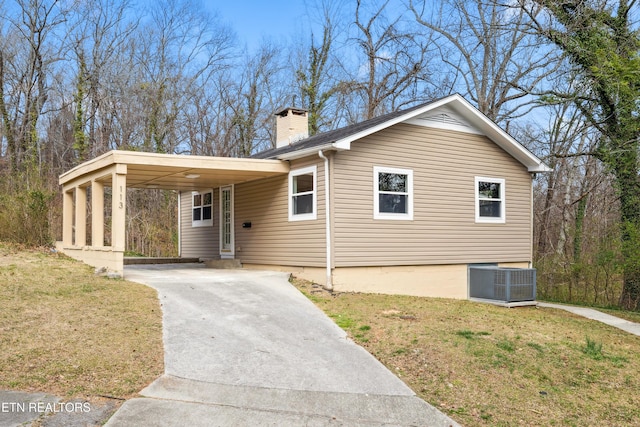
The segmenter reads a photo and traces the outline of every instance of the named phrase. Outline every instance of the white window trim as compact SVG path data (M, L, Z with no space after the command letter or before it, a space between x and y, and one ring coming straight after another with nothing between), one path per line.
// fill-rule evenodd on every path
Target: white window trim
M413 202L414 198L413 185L413 170L407 169L384 167L374 166L373 176L374 213L373 218L380 220L413 220ZM387 173L407 175L407 193L408 197L407 204L407 213L395 213L379 212L379 173Z
M317 220L317 166L314 165L290 171L288 182L288 205L289 221ZM293 206L293 179L294 177L308 174L313 174L313 191L308 193L312 194L313 211L311 213L301 214L293 214L294 211ZM299 194L306 194L304 193L296 193Z
M212 189L208 189L200 192L196 191L191 193L191 215L192 227L213 227L213 218L214 214L213 205L213 198L214 194ZM211 193L211 219L207 220L193 220L193 214L194 206L193 204L194 196L199 195L203 198L203 194ZM202 219L202 213L204 205L199 207L202 209L201 214Z
M505 179L500 178L482 177L476 176L474 182L475 204L475 223L506 223L506 190ZM501 214L499 218L493 217L480 217L480 205L479 207L480 198L478 188L479 182L488 182L500 184L500 189ZM484 200L498 201L498 199L481 199Z

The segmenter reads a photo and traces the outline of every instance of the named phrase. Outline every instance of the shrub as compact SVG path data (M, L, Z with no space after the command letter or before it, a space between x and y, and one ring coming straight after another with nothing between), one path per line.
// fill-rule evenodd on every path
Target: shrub
M54 199L54 193L37 184L30 187L25 183L29 180L20 180L19 177L14 177L13 184L8 180L3 180L4 184L0 190L0 240L8 241L33 246L49 245L53 242L49 218L52 203Z

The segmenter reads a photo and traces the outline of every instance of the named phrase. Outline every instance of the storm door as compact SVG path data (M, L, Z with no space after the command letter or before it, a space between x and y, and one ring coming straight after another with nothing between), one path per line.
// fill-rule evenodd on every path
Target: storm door
M234 231L233 198L233 186L220 187L220 252L221 258L234 258Z

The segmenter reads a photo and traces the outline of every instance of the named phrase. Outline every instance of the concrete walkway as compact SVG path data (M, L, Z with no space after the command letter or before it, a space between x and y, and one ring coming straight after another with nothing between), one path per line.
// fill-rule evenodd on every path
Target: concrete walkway
M540 302L538 305L541 307L551 308L565 310L580 316L601 322L620 329L624 331L635 335L640 336L640 324L609 315L594 309L583 307L573 306L558 304Z
M108 422L106 426L268 426L338 426L454 426L458 424L419 398L401 381L366 351L352 342L340 328L287 281L288 276L282 273L233 270L208 270L196 265L166 265L162 266L127 266L125 272L126 279L144 283L157 289L163 309L163 328L165 352L165 374L141 392L144 397L128 400Z

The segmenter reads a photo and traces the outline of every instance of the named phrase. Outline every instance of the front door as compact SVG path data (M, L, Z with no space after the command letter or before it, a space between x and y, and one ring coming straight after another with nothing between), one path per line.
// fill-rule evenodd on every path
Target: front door
M233 186L220 187L220 255L222 259L234 258L234 231L233 198Z

